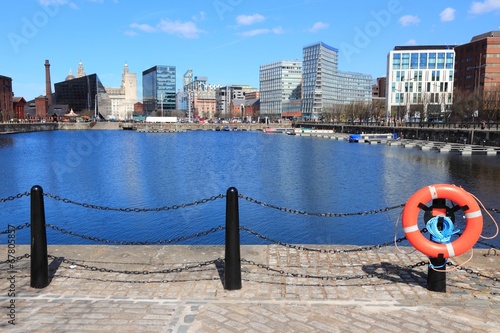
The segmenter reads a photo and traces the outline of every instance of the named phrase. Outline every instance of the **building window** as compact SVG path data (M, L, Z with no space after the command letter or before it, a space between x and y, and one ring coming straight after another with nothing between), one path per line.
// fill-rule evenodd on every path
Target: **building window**
M427 69L427 53L420 53L420 61L419 68L422 69Z
M411 53L411 69L418 69L418 53Z
M410 55L409 53L403 53L402 55L402 59L401 68L404 69L409 69Z
M437 69L444 69L445 61L445 53L438 53L437 65Z
M454 54L450 52L446 54L446 69L453 69L454 59Z
M400 69L401 65L401 54L397 53L394 53L393 56L393 69L397 69L396 70Z

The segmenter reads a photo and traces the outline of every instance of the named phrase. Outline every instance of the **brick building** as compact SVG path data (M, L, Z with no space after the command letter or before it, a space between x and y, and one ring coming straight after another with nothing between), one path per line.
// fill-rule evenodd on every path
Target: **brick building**
M471 42L455 47L456 58L455 61L455 81L454 85L455 89L469 91L473 92L497 90L500 86L500 31L492 31L472 37Z
M13 101L12 78L0 75L0 122L9 120L14 118Z

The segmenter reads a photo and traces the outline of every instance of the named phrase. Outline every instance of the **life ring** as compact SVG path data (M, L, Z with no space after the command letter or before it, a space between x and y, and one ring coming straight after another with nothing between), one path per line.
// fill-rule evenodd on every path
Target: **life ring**
M461 255L473 247L481 235L483 224L483 220L481 210L477 202L473 196L461 188L454 185L444 184L435 184L420 189L411 196L405 205L402 215L402 225L407 239L417 250L430 257L437 258L441 255L445 258L448 258ZM426 238L420 231L418 225L419 212L422 206L435 199L447 199L458 205L465 212L466 225L465 229L460 237L451 243L443 244L434 242Z

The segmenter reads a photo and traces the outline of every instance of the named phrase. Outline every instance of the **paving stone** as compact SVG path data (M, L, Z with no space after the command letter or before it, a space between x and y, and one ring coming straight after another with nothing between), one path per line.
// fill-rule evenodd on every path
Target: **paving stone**
M222 257L225 249L218 246L68 246L50 245L49 252L65 258L79 258L79 263L130 271L140 271L141 275L90 271L61 262L47 288L31 289L29 280L30 260L24 259L16 264L16 327L9 326L6 315L0 322L0 331L17 332L179 332L183 333L202 332L382 332L500 332L500 285L498 281L470 274L463 270L450 272L447 277L447 292L437 293L426 290L427 267L404 268L427 259L417 252L410 253L411 249L388 247L360 252L326 253L312 252L273 245L267 246L243 246L241 252L244 259L271 267L275 272L243 261L243 289L226 292L215 265L166 274L142 274L142 270L158 271L173 267L182 268L187 263L194 264ZM473 258L466 267L488 276L500 276L498 270L500 257L484 257L485 250L477 249ZM8 305L11 299L6 295L9 288L7 264L0 264L0 303ZM329 280L314 277L347 277L364 275L376 271L378 277ZM29 246L19 245L19 253L29 253ZM351 247L323 246L328 249L355 248ZM178 281L161 283L156 282L161 280Z

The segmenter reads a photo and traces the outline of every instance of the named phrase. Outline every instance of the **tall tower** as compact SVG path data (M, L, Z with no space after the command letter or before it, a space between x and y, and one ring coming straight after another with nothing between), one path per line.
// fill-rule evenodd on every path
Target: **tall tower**
M46 86L46 97L48 101L48 102L49 107L52 103L52 97L51 84L50 69L50 65L49 60L45 60L45 68Z
M86 74L84 70L83 64L80 60L78 67L77 74L76 73L76 78L78 78L86 76Z

